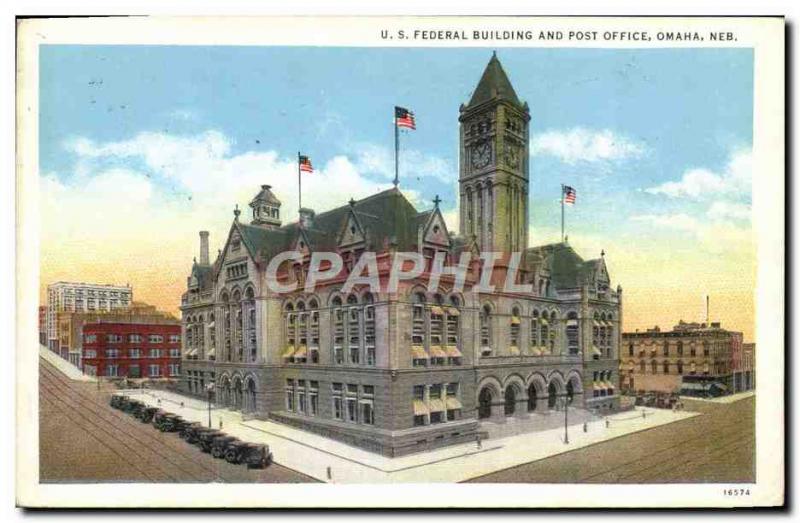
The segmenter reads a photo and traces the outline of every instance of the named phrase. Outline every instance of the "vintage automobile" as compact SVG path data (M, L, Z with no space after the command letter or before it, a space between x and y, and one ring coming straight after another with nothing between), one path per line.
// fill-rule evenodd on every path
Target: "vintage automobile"
M188 423L180 416L170 413L164 413L163 415L157 416L153 423L156 427L156 428L162 432L177 432L183 430Z
M190 443L195 443L197 438L197 430L203 427L202 423L197 422L193 422L186 425L183 430L180 431L179 436L183 439Z
M109 403L112 408L120 409L124 403L128 401L128 397L118 394L112 394Z
M238 441L234 441L229 444L224 457L226 461L233 464L246 463L249 468L261 468L265 467L271 462L272 456L267 446Z
M245 450L242 460L247 466L249 468L266 468L272 461L272 454L267 445L248 444Z
M211 451L213 443L215 437L225 434L220 431L215 429L205 428L197 431L198 437L196 443L202 451L207 453Z
M222 433L215 437L212 442L211 453L212 456L219 459L224 458L226 451L228 447L232 442L239 441L236 437Z
M156 413L159 409L157 407L147 406L141 410L137 418L143 423L151 423Z

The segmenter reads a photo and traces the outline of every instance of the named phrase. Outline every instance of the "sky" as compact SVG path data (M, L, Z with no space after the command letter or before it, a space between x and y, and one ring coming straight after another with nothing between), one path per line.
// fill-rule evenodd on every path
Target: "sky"
M311 157L316 171L303 179L303 204L320 212L389 187L393 176L393 106L399 105L415 111L418 130L401 135L400 187L419 209L430 208L437 193L450 228L457 231L458 108L468 101L494 49L183 46L92 46L46 45L40 47L40 135L41 297L47 284L58 280L132 284L135 298L176 313L193 257L198 256L198 230L210 230L213 252L224 244L236 204L243 210L262 184L270 184L281 201L284 221L295 219L298 205L296 158L299 150ZM588 260L604 251L613 283L624 287L624 329L669 328L680 319L700 321L705 319L705 295L711 295L711 319L754 338L755 244L751 226L753 54L751 49L650 49L644 50L496 48L497 53L520 98L530 105L530 245L560 240L559 186L564 182L577 190L577 204L567 209L566 226L570 244Z

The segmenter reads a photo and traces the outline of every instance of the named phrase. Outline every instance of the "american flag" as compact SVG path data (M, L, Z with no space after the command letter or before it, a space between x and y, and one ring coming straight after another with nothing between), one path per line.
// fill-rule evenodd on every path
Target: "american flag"
M576 193L575 189L569 186L563 185L563 195L564 203L569 204L575 204L576 200Z
M301 172L313 173L313 169L310 158L308 156L300 155L299 158L299 168Z
M395 120L397 127L401 128L403 127L414 130L416 129L415 124L415 120L414 113L404 108L396 106L395 109Z

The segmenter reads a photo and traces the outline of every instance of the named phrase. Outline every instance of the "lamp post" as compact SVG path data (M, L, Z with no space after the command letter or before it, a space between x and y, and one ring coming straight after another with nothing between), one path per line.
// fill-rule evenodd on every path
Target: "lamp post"
M211 412L211 397L215 387L213 381L206 386L207 397L208 401L208 427L210 428L212 427Z
M565 422L564 429L565 430L564 437L564 443L569 445L568 430L568 411L569 401L566 393L563 397L564 415L564 424Z

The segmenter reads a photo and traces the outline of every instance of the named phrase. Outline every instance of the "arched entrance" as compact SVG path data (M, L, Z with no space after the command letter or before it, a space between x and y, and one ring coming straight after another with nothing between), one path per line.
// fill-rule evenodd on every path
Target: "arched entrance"
M219 402L221 406L226 407L230 405L230 380L224 376L220 384Z
M512 386L508 386L505 391L504 400L504 412L506 416L510 416L515 413L516 401L516 389Z
M548 386L548 409L555 409L557 404L558 391L555 382L551 381Z
M488 419L491 415L491 405L493 396L491 391L488 387L484 387L479 394L478 403L478 419Z
M247 382L246 391L245 410L251 412L256 410L256 389L255 382L251 377Z
M528 388L528 392L527 411L531 412L536 410L537 400L537 391L535 386L532 382Z
M233 389L233 403L232 408L239 411L242 407L243 392L241 379L235 377Z

